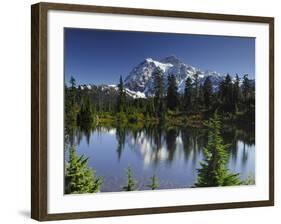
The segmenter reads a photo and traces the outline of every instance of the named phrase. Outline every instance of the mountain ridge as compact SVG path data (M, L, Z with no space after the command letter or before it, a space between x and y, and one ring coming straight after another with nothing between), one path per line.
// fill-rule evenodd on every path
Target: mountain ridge
M155 69L159 69L162 71L164 79L164 85L167 86L167 77L171 74L175 75L178 86L179 93L184 93L185 81L189 76L193 82L195 79L195 75L198 75L198 79L201 86L207 77L209 77L213 85L214 91L218 90L219 83L224 80L226 74L222 74L215 71L207 70L202 72L200 69L184 63L180 59L173 55L172 55L159 60L155 60L151 58L146 58L132 69L129 73L124 80L124 88L127 95L134 98L145 98L153 95L153 83L154 79L153 77ZM111 85L100 85L102 90L106 90L117 91L118 89L117 84ZM87 84L79 85L79 88L84 89L90 89L95 85ZM233 82L234 81L235 77L232 77Z
M223 75L214 71L206 70L208 71L203 72L199 69L190 65L188 65L183 62L178 58L176 56L172 55L159 60L155 60L151 58L146 58L140 63L132 69L128 76L124 79L124 83L125 87L131 90L136 91L144 92L146 96L152 95L153 89L153 74L156 68L159 68L163 73L164 81L167 81L167 77L171 74L175 75L178 86L179 92L183 93L184 89L185 81L189 76L193 82L195 78L195 74L197 74L199 79L200 84L202 84L208 76L210 77L215 89L218 88L218 84L224 79L225 75Z

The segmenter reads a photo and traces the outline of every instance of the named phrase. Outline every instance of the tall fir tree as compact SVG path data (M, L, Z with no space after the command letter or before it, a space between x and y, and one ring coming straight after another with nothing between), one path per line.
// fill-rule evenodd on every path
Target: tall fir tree
M235 79L233 86L233 102L235 105L235 111L238 112L239 110L239 105L241 101L241 97L240 82L240 76L239 78L238 74L236 74Z
M74 77L72 76L71 76L69 81L70 85L70 98L71 96L70 100L73 107L76 99L76 91L77 93L76 88L76 81Z
M205 80L203 86L203 102L206 109L210 109L212 103L213 95L213 87L210 76L208 76Z
M122 76L120 76L118 87L118 92L117 107L117 111L120 112L124 112L126 101L126 93L125 93L123 81Z
M76 81L74 77L72 75L70 78L70 82L69 80L71 87L72 88L76 88Z
M162 71L161 69L157 67L155 70L153 75L154 79L154 102L155 106L156 114L158 117L163 118L165 112L164 109L164 80L163 76Z
M69 87L65 84L64 88L65 94L65 102L64 109L65 117L64 115L65 125L64 129L65 133L65 143L71 143L73 142L73 138L74 130L77 124L77 115L79 110L79 106L76 100L77 91L76 86L76 81L75 79L72 75L69 81L70 87Z
M207 145L204 149L204 160L200 163L201 167L198 170L198 175L197 180L195 184L196 187L204 187L223 186L227 186L240 185L239 174L236 174L229 171L227 167L228 155L227 149L228 145L223 144L223 140L220 133L221 123L218 118L216 114L213 119L212 117L209 121L205 122L205 125L208 129L208 141Z
M66 163L65 182L65 193L69 194L90 193L94 193L99 191L102 184L102 179L95 176L95 174L94 170L90 169L88 166L88 158L84 158L84 156L79 156L76 154L74 146L71 146L69 152L69 160L67 164Z
M226 112L234 112L235 110L235 106L233 98L233 85L232 80L229 74L227 74L224 80L220 83L219 90L219 95L222 106L223 111Z
M184 103L184 109L187 113L188 112L192 110L192 98L193 90L192 79L189 77L188 76L186 80L185 80L184 97L183 99Z
M173 74L168 76L168 82L167 95L166 100L167 98L167 108L171 110L176 110L178 108L179 104L179 97L177 81L175 75L174 76Z
M243 107L245 118L246 120L250 120L253 125L255 121L255 87L253 83L251 83L250 78L249 80L247 73L243 78L242 85Z
M65 91L65 104L64 108L65 112L65 120L66 126L71 127L72 125L72 127L76 125L77 115L77 108L74 97L74 90L73 90L65 85L64 89Z
M192 101L193 106L193 110L197 112L198 112L200 104L200 89L199 74L197 71L194 76L193 89L193 103Z
M243 76L242 91L243 96L243 100L246 102L250 97L251 93L251 86L250 81L247 74Z

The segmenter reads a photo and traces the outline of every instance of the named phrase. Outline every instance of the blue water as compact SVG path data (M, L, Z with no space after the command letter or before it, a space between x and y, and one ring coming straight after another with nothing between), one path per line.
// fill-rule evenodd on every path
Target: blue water
M126 170L129 165L132 168L134 177L137 182L137 189L142 190L149 189L146 185L150 184L150 179L153 174L157 176L159 184L159 189L183 188L192 186L196 182L197 171L203 158L203 148L206 144L207 139L207 135L192 129L188 130L165 130L150 132L146 130L131 131L129 130L121 131L115 128L99 128L92 131L86 135L81 133L77 134L76 151L79 155L83 154L90 159L88 161L89 166L95 170L97 176L103 177L102 192L112 192L121 191L126 182ZM240 139L236 139L232 144L229 150L229 157L228 166L230 170L236 173L240 173L240 179L242 180L249 176L255 176L255 145L251 142L244 141ZM66 150L65 159L68 160L68 150Z

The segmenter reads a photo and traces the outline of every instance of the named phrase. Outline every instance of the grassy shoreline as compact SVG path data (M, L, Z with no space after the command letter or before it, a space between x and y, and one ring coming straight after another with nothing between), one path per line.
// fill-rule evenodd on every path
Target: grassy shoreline
M108 113L104 113L96 114L93 118L93 126L115 127L120 126L126 126L130 127L141 128L147 125L159 125L165 127L183 127L200 128L204 128L204 121L209 119L203 113L199 114L188 115L178 112L170 112L165 114L162 118L156 117L146 117L141 113L134 113L130 114L120 113L116 113L115 115ZM231 127L235 126L244 128L246 127L250 129L254 128L254 124L248 119L239 114L237 115L230 114L230 115L222 117L222 127Z

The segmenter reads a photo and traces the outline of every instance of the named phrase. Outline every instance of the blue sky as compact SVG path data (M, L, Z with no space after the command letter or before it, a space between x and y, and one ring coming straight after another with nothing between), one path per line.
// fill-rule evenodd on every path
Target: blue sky
M226 73L243 75L248 73L250 78L254 78L255 70L255 38L199 35L163 33L117 31L86 29L65 28L64 39L65 79L67 83L71 76L74 76L78 84L85 84L89 83L96 84L116 84L121 74L125 78L133 68L146 58L151 58L158 60L171 55L175 55L185 63L204 70L213 70L224 74Z

